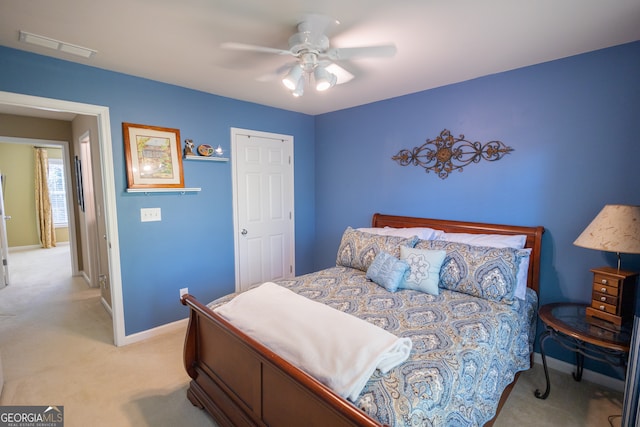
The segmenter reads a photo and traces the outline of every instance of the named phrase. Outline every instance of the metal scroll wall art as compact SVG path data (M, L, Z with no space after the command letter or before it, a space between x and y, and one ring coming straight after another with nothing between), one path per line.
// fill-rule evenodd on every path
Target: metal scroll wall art
M428 174L431 170L442 179L447 178L450 173L455 170L462 172L464 167L473 163L477 163L481 160L494 161L500 160L503 156L511 152L512 148L499 141L490 141L485 143L468 141L463 134L457 138L451 135L449 130L445 129L433 140L427 139L424 144L411 150L403 149L391 158L403 166L413 165L423 167Z

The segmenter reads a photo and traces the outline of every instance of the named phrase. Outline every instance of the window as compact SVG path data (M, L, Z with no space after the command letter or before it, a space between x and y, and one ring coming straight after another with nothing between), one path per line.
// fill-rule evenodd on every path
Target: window
M68 227L68 220L66 198L64 169L62 159L49 159L48 164L48 182L49 194L52 211L54 226L57 227Z

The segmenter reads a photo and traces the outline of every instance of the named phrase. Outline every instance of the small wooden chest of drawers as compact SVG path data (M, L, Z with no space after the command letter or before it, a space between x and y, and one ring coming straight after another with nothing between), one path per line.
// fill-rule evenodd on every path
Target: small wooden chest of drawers
M620 270L609 267L603 267L591 270L594 274L592 286L592 297L591 306L586 309L586 315L605 320L619 326L624 322L631 319L634 313L636 285L636 281L638 273Z

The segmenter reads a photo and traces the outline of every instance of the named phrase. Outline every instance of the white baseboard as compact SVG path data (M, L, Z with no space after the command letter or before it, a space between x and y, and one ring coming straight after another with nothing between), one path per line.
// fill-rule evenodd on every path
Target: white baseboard
M186 331L186 327L189 319L185 318L171 323L159 326L154 328L130 335L125 336L122 345L128 345L170 332L174 332L181 329Z
M84 270L79 272L79 276L84 280L89 287L93 287L91 285L91 281L89 277Z
M583 372L582 379L611 389L616 391L623 392L625 384L623 380L610 377L584 368ZM568 374L574 373L577 367L573 364L569 363L547 356L546 359L548 368L553 369ZM534 353L534 363L542 365L542 358L540 353Z
M42 248L41 245L27 245L23 246L13 246L8 248L9 255L13 252L17 252L29 250L40 249Z
M113 318L113 315L111 307L109 305L103 297L100 298L100 299L103 306L110 316L111 317Z
M16 252L25 251L39 249L44 249L44 248L39 244L34 245L14 246L8 247L8 251L10 255L12 252ZM69 246L70 244L68 241L66 242L58 242L56 243L56 247L65 246Z

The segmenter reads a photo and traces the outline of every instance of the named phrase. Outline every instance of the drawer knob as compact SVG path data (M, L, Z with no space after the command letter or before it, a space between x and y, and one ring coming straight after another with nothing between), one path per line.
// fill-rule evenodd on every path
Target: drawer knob
M608 283L607 279L602 279L601 282L602 284L606 285Z
M599 299L603 302L606 302L606 297L602 296L604 297L602 297Z
M603 287L602 289L601 287L601 292L606 293L607 292L607 288Z
M605 306L604 305L600 305L599 308L599 309L604 311L605 310Z

